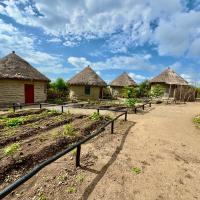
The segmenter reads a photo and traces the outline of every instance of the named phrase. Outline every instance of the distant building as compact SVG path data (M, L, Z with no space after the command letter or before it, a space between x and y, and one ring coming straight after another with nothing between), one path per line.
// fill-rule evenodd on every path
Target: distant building
M115 79L109 84L110 86L112 96L123 96L123 91L124 87L135 87L137 85L135 81L125 72L119 76Z
M26 61L19 56L15 54L14 50L12 53L0 59L0 104L23 103L27 103L42 102L46 101L47 97L47 84L49 81L49 79L33 67Z
M167 68L160 74L151 80L150 81L151 86L151 90L158 84L162 86L164 90L164 97L173 97L177 99L182 99L185 95L186 97L186 93L190 94L190 91L194 93L194 88L190 87L187 81L171 69L169 68ZM194 98L194 95L193 96Z
M97 100L103 98L103 88L106 87L106 84L103 79L99 78L101 77L97 75L95 71L94 71L88 66L83 70L70 79L68 82L70 86L70 99L76 98L82 100Z

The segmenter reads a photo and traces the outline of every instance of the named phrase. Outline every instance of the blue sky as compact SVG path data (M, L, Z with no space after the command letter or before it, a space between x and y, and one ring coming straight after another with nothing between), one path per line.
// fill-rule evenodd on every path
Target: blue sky
M171 67L191 83L200 83L200 0L102 0L100 1L92 0L19 0L0 0L0 58L14 50L19 55L28 61L35 67L54 81L57 77L61 77L67 80L89 64L105 81L109 82L126 70L132 78L137 82L152 78L167 67Z

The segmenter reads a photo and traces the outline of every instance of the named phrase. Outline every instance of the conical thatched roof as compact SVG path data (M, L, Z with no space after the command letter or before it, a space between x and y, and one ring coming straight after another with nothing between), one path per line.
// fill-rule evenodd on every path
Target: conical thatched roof
M151 80L150 83L164 83L168 84L181 85L188 85L188 82L185 80L175 72L172 69L168 68L167 69L162 72L162 73Z
M128 86L135 86L137 85L135 81L125 72L119 76L110 83L111 86L123 86L121 87Z
M103 79L102 79L97 75L95 71L93 71L89 66L87 67L70 79L68 82L70 85L84 85L101 86L106 86L106 84Z
M11 54L9 54L1 59L0 60L0 79L14 79L31 80L46 81L50 81L49 79L33 67L26 61L19 56L15 54L14 50Z

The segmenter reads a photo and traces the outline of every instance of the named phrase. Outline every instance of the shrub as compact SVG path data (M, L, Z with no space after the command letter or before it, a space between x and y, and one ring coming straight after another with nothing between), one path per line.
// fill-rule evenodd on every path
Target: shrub
M4 148L4 150L3 150L5 155L7 156L11 155L11 156L17 152L20 148L20 144L18 143L14 143Z
M132 107L133 106L138 102L136 98L129 98L125 99L125 100L124 104L129 107Z
M123 92L123 96L126 98L134 98L138 97L138 89L135 87L124 87Z
M194 123L200 124L200 116L198 116L193 119Z
M161 85L157 84L158 85L155 85L151 91L150 96L153 97L157 98L162 96L164 93L164 89Z

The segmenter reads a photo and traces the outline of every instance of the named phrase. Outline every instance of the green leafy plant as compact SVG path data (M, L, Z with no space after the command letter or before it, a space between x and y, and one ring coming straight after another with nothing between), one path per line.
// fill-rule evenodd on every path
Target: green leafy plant
M80 174L76 176L76 180L79 182L83 182L85 178L85 175L81 174Z
M131 170L132 172L136 174L140 174L142 172L140 168L136 167L132 167Z
M71 194L77 192L77 189L74 187L68 187L66 190L67 193Z
M157 98L162 96L164 93L164 87L163 89L162 85L158 84L156 85L152 88L152 89L150 93L150 96L153 97Z
M4 150L3 150L5 155L7 156L11 156L14 155L18 150L19 152L20 146L20 144L18 143L14 143L4 148Z
M133 106L138 102L136 98L129 98L125 99L125 100L124 104L129 107L132 107Z
M122 92L124 97L127 98L137 98L138 96L138 91L137 87L124 87Z
M7 119L6 122L6 126L9 127L15 127L20 125L24 123L24 119L22 118L10 118L12 119Z
M73 149L71 152L72 156L76 156L77 152L77 148Z
M199 124L200 124L200 116L198 116L194 118L193 121L194 123Z
M97 112L95 112L91 114L89 118L92 120L96 121L100 120L102 116Z
M65 126L64 124L64 129L63 133L64 135L73 136L75 135L75 130L73 126L71 125L73 124L66 124Z

